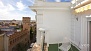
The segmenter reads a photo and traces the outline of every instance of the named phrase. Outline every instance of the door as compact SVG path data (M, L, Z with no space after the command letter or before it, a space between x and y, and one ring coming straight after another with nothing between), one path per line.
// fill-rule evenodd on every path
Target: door
M89 51L91 51L91 20L89 23Z

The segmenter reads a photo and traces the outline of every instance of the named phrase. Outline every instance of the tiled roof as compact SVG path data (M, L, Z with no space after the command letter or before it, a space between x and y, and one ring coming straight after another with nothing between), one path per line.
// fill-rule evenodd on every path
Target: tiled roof
M8 36L14 34L14 32L13 31L9 31L5 33L8 35Z

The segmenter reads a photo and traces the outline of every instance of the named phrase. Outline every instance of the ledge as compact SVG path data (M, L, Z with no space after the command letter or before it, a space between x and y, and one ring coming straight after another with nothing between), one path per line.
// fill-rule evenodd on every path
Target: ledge
M76 9L83 6L88 4L91 3L91 0L88 1L82 4L77 6L78 7L76 7L72 9Z
M29 8L36 12L36 10L40 9L44 9L42 10L46 9L50 9L63 10L69 10L70 8L71 3L67 2L38 2L40 3L36 3L32 6L29 6Z

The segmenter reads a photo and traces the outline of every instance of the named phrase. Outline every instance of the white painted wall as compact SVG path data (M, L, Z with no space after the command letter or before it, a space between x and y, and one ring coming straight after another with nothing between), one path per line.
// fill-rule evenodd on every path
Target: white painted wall
M70 10L53 10L55 9L51 10L50 9L48 10L41 10L38 12L37 17L37 42L40 43L41 42L40 38L41 40L41 34L39 30L38 31L39 28L43 28L46 29L45 38L45 42L49 43L48 44L52 43L50 44L55 43L61 43L65 37L70 38L71 32L71 17ZM42 12L44 14L41 14ZM40 11L41 13L39 14Z
M70 30L71 26L70 27L71 23L71 17L70 10L46 10L42 13L44 13L43 16L43 25L46 30L47 30L46 33L46 38L45 38L47 43L55 43L62 42L65 37L69 38L71 33L71 28Z
M82 15L81 20L82 20L81 23L82 23L81 26L81 42L82 46L80 47L82 47L82 51L87 51L87 44L88 46L87 41L88 36L87 38L88 32L87 28L88 30L87 24L88 26L87 21L87 19L85 15Z
M40 28L44 28L46 30L45 37L45 42L49 43L47 44L59 43L60 42L61 43L65 37L70 38L71 38L72 42L82 49L82 51L86 51L87 50L87 46L83 46L81 45L86 45L87 43L87 18L85 16L87 15L82 14L76 15L76 16L72 14L71 14L70 10L69 5L68 3L59 3L55 2L54 4L54 2L50 3L51 2L46 2L38 1L40 2L36 2L36 4L33 4L35 5L30 8L34 11L36 11L37 15L36 14L37 23L37 43L39 44L41 41L41 33L38 29ZM78 18L78 21L75 19Z
M87 44L88 40L88 23L87 25L88 19L85 17L87 16L83 14L81 15L81 14L74 16L72 18L72 26L71 24L72 28L71 31L72 29L71 38L72 42L78 46L80 49L81 47L81 51L87 51L87 47L88 43ZM78 18L78 21L75 19Z
M74 34L74 40L76 45L79 46L81 42L81 17L77 16L75 16L74 21L74 32L75 36ZM77 21L77 19L78 19L78 20Z
M37 2L33 5L35 6L29 7L34 11L36 11L37 15L36 14L37 21L37 43L39 44L41 41L41 34L39 30L38 29L40 28L44 28L46 30L45 37L45 42L49 43L48 44L52 43L50 44L55 43L61 43L61 42L66 40L63 40L65 37L69 39L71 34L71 14L70 7L70 3L66 2L50 2L52 3L48 2L44 2L41 1Z

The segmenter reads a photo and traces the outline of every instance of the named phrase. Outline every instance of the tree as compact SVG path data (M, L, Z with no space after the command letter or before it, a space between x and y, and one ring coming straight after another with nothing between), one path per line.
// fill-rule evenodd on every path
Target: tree
M31 43L37 42L36 41L36 25L32 26L31 25L30 32L30 39Z
M30 31L30 41L34 40L33 39L33 30L31 26Z
M17 43L17 51L25 51L25 48L23 43L19 43L18 45Z

